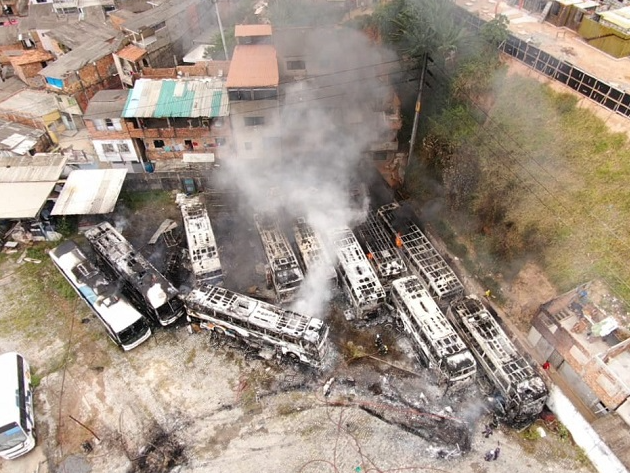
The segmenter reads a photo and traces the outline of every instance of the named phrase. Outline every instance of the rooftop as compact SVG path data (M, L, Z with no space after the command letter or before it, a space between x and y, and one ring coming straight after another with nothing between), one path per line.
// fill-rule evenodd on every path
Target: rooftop
M8 151L16 155L25 155L35 146L37 142L45 133L44 131L16 123L0 120L0 152L3 150Z
M117 52L116 55L131 62L136 62L146 55L147 51L144 49L134 45L129 45Z
M45 62L53 60L55 56L49 52L44 50L24 50L19 56L11 58L11 62L12 66L18 66L26 64Z
M0 158L0 183L32 182L45 182L49 181L56 182L59 178L65 165L67 158L59 154L46 154L42 153L26 157L16 157Z
M220 117L229 115L229 103L224 81L216 78L205 78L169 79L138 79L130 92L122 116L127 118L140 117L152 117L156 118L171 117L191 118L196 117Z
M261 36L272 36L272 26L264 24L255 24L249 25L235 25L235 37Z
M11 112L15 112L17 115L35 117L40 117L58 110L58 104L54 95L45 92L26 89L11 96L0 103L0 111Z
M102 90L97 92L90 100L86 111L84 115L84 119L100 119L121 117L123 111L130 91L126 89L118 89L116 90Z
M71 172L52 210L50 215L85 215L106 214L113 211L119 195L128 169L90 169L88 170L75 170Z
M63 24L46 32L46 36L71 49L71 51L93 42L108 41L116 37L119 33L116 29L106 24L98 24L84 21L74 24Z
M131 32L139 34L144 30L149 28L162 22L177 17L180 13L184 12L193 4L198 3L197 0L170 0L146 11L136 14L131 18L122 24L122 28Z
M271 45L237 45L234 50L233 56L231 62L226 85L229 88L264 87L277 87L279 84L279 75L277 57L275 47Z
M81 47L74 49L68 53L61 56L54 62L38 72L40 75L59 79L63 79L69 74L80 70L88 64L98 60L117 51L122 40L122 36L113 42L99 40L89 41Z

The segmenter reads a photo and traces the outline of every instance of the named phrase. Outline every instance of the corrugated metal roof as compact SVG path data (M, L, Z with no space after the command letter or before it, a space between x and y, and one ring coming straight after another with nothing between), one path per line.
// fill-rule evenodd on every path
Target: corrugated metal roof
M56 182L59 178L67 161L66 157L59 154L36 154L35 156L3 158L0 159L0 188L6 183L29 182Z
M17 123L0 120L0 150L10 151L17 155L23 155L28 154L29 150L32 149L40 138L45 132L41 130L30 127Z
M119 35L119 32L112 26L106 23L99 23L87 21L82 21L72 24L59 24L53 29L46 32L47 36L73 50L91 42L109 41Z
M279 75L277 57L275 47L271 45L236 45L232 58L226 84L227 88L260 87L276 87L279 83Z
M235 37L261 36L268 36L272 35L272 25L257 24L252 25L235 25Z
M121 58L125 59L131 62L136 62L146 55L148 53L145 49L138 47L134 45L129 45L114 54Z
M40 211L55 186L55 182L9 182L0 184L0 219L35 218Z
M14 112L19 116L39 117L59 110L57 101L54 95L39 91L25 89L9 97L0 103L0 110Z
M49 52L44 50L25 50L20 56L14 57L10 59L12 66L17 66L39 62L44 62L53 60L55 56Z
M69 176L50 215L82 215L105 214L113 211L122 187L127 169L105 169L103 170L75 170Z
M173 117L189 118L196 117L220 117L229 115L229 103L224 81L219 78L204 78L176 79L162 79L158 80L146 79L138 79L129 95L121 116L128 118L137 117L152 117L156 118Z
M182 12L186 11L190 6L198 4L198 0L170 0L155 7L135 15L130 19L122 24L123 29L139 34L144 30L153 26L163 21L166 21L176 17ZM182 26L186 29L186 24Z
M89 102L83 118L86 119L93 119L120 118L123 111L130 91L126 89L118 89L116 90L102 90L96 93Z
M111 41L105 41L97 40L85 44L67 53L60 56L57 60L38 72L42 76L60 79L64 79L67 74L78 71L88 64L110 55L118 50L123 40L123 36L121 35Z
M600 14L601 18L625 30L630 29L630 7L623 7L615 10L603 12Z

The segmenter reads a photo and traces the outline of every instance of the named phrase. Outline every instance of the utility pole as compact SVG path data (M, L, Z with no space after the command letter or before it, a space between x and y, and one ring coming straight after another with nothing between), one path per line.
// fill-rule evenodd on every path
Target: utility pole
M409 152L407 163L407 169L409 168L412 158L416 140L420 112L421 110L421 103L423 87L427 65L428 58L428 54L426 52L422 55L421 62L421 67L417 98L415 108L415 112L410 143Z
M226 61L229 61L230 59L228 54L226 42L225 38L221 19L218 4L218 0L212 0L215 6L218 23L219 28L223 46Z

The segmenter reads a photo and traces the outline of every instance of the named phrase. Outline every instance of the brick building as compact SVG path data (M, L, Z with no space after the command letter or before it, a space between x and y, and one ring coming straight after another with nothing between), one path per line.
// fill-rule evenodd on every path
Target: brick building
M128 97L129 90L123 89L103 90L96 93L89 103L84 118L85 124L96 153L100 161L109 163L114 167L124 167L133 172L142 172L144 160L144 143L138 138L132 138L128 129L129 124L121 117Z
M630 378L630 316L624 302L616 297L608 287L598 280L582 285L542 305L533 320L528 337L540 362L548 361L551 366L552 380L558 384L571 400L576 408L593 427L626 466L630 466Z
M179 64L184 55L193 45L193 40L207 30L209 26L215 24L214 10L211 2L204 0L168 0L144 12L132 14L128 12L116 12L110 15L112 19L112 23L124 33L132 44L146 51L146 55L142 59L153 68L173 67Z
M223 78L213 77L183 77L175 79L138 79L129 94L122 115L131 138L142 142L148 160L156 163L156 169L160 170L160 162L177 160L184 163L205 162L212 162L216 159L230 158L232 154L232 135L229 120L229 108L228 95Z
M68 120L68 126L71 130L84 127L82 116L86 109L89 101L99 90L121 88L121 82L116 70L112 54L120 49L124 43L124 36L111 27L83 22L79 25L67 25L46 33L50 47L58 56L57 60L43 68L39 73L45 80L47 90L56 93L60 111Z
M58 142L58 135L67 129L67 123L59 110L57 101L53 95L40 91L26 89L18 92L1 101L0 102L0 119L22 124L28 126L42 130L47 132L54 144Z
M45 84L43 77L38 73L54 60L55 56L51 53L47 51L38 49L24 50L21 55L10 58L10 62L16 76L30 87L35 88L43 88Z

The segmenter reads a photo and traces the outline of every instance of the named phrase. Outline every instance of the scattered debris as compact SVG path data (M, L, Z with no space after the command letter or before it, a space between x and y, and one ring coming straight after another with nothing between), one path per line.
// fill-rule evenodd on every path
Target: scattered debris
M325 384L323 388L323 393L325 397L329 396L332 388L332 384L334 383L335 379L334 377L331 377Z
M136 458L131 459L132 466L128 473L165 473L170 472L176 467L187 463L187 459L184 446L179 441L176 437L173 432L168 432L156 424L151 430L148 440L144 446L140 448L140 455Z
M177 223L173 220L169 219L165 219L160 225L156 231L149 240L148 244L152 245L156 243L160 236L164 233L172 230L177 227Z

